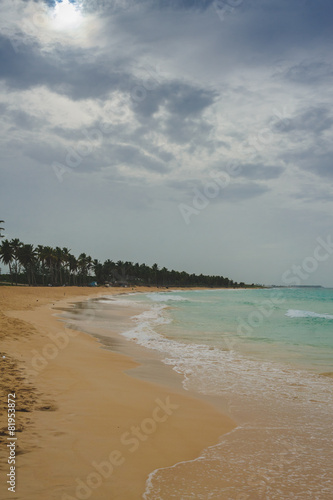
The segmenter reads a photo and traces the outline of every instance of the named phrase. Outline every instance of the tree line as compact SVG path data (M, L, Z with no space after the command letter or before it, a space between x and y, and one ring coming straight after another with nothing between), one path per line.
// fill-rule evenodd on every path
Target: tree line
M161 268L156 263L151 266L137 263L120 261L115 262L109 259L103 263L82 252L77 258L72 254L70 249L50 246L26 244L16 238L9 241L8 239L2 240L0 247L0 262L9 267L9 274L2 275L1 281L6 281L16 285L21 284L27 284L31 286L44 285L61 286L65 285L86 286L96 281L100 285L108 284L118 286L144 285L153 286L179 286L183 287L190 286L217 287L245 287L245 283L238 283L222 276L215 276L190 274L184 271L169 270L165 267ZM4 237L0 233L0 238Z

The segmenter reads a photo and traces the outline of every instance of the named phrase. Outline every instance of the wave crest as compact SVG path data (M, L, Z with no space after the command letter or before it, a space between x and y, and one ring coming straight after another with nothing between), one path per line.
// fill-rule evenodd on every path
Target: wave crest
M333 319L333 315L325 314L320 314L312 311L300 310L289 309L285 315L286 316L292 318L317 318L328 319L332 320Z
M159 293L149 293L145 295L152 300L154 302L158 302L177 301L187 301L187 299L179 295L176 295L172 293L166 293L163 292Z

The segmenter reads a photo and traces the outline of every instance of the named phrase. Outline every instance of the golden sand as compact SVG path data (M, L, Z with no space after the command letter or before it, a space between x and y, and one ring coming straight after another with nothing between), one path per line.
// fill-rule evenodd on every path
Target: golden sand
M101 348L97 340L86 334L68 329L65 324L54 317L55 309L64 308L71 302L99 295L124 293L124 289L0 287L0 330L1 352L0 365L1 383L0 448L0 499L49 500L97 499L102 500L131 500L142 498L148 474L157 468L165 467L197 457L203 449L217 442L220 435L234 428L234 423L208 403L167 387L136 379L124 372L138 365L133 359ZM6 476L9 468L7 442L7 393L16 393L16 493L7 491ZM141 287L135 291L157 291Z

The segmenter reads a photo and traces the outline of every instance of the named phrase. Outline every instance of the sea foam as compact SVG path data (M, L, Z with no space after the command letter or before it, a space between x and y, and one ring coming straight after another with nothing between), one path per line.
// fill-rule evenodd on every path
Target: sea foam
M286 316L292 318L319 318L332 320L333 319L333 315L327 314L320 314L315 312L303 310L299 310L289 309L285 315Z

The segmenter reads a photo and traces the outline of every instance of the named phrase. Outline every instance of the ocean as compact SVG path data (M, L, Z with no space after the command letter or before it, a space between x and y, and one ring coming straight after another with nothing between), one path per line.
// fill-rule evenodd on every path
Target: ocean
M241 354L254 360L266 360L278 361L319 373L333 372L333 289L317 288L300 288L290 289L277 288L273 289L248 289L196 291L147 294L143 297L131 294L130 299L135 301L139 300L151 305L150 311L137 318L137 327L134 332L138 342L147 347L159 349L158 345L162 338L184 343L193 346L198 345L217 348L219 352L224 351Z
M152 472L147 480L144 500L194 499L235 500L270 499L331 500L333 496L333 448L332 444L333 376L333 289L315 288L302 288L248 289L175 291L121 296L101 299L106 304L137 308L143 311L133 317L131 327L120 332L123 337L155 352L162 362L181 375L185 390L219 401L224 410L238 425L233 431L221 437L219 442L207 449L196 459Z

